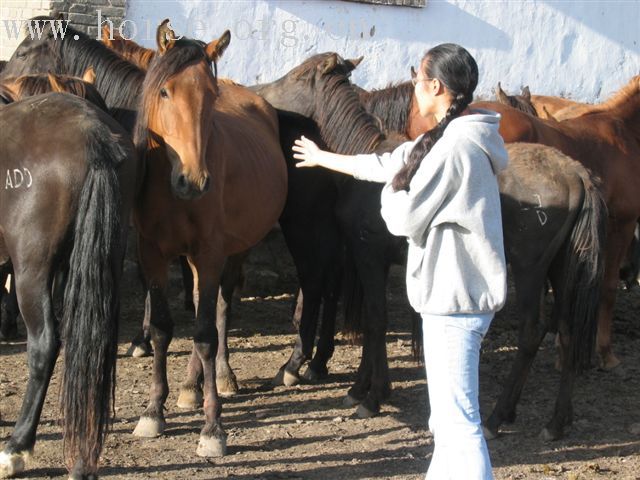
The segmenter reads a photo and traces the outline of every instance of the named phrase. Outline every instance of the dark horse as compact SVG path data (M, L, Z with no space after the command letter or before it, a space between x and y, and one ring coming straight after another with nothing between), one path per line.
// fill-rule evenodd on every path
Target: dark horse
M522 318L518 364L527 364L530 355L535 353L546 331L560 331L565 360L562 366L562 381L553 417L544 430L546 438L557 438L571 418L571 393L574 377L590 354L595 333L595 317L601 278L600 249L603 241L606 210L601 197L587 171L576 162L547 147L525 146L511 150L511 165L500 178L506 248L516 286L518 310ZM364 415L375 413L390 391L390 386L385 346L386 319L385 286L390 261L398 255L397 246L402 240L390 236L380 216L380 186L343 177L338 182L338 218L345 234L348 256L346 281L351 284L347 290L358 294L347 297L348 316L361 313L364 336L362 356L355 383L348 393L349 402L362 402L357 413ZM389 148L379 127L379 121L366 112L348 78L355 62L345 61L333 52L313 56L279 80L259 87L258 92L276 107L310 117L317 122L325 142L335 152L349 154L379 151ZM514 413L517 400L524 383L524 376L512 375L497 407ZM556 297L554 316L544 323L539 322L540 301L547 276L553 281ZM489 431L496 433L499 425L491 425Z
M64 457L74 479L94 476L112 410L114 387L119 302L118 297L127 221L133 198L137 171L133 146L127 134L110 116L82 99L67 94L51 93L26 99L0 108L1 155L0 164L2 172L7 172L0 198L0 265L13 267L19 306L27 329L29 377L21 411L10 439L0 455L0 475L9 477L24 470L27 457L33 451L37 425L60 345L58 320L64 349L64 369L60 400L64 435ZM55 296L62 278L66 278L63 300ZM57 319L53 307L62 300L62 317Z

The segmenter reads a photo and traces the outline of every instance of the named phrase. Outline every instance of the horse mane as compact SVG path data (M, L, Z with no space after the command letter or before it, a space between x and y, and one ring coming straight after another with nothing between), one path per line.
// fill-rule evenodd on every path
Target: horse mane
M14 92L14 96L15 100L51 92L63 92L72 94L82 98L92 103L107 113L108 109L102 97L92 85L78 78L65 75L47 74L33 74L18 77L14 79L5 79L5 82L12 84L13 88L9 87L9 90Z
M374 151L378 144L385 140L385 136L380 127L378 120L365 110L357 93L346 75L332 74L320 85L321 93L317 95L316 108L317 122L320 128L320 133L327 144L333 151L345 154L354 154Z
M385 132L405 132L407 129L409 114L413 99L414 88L411 82L402 82L395 85L391 84L384 88L370 91L362 90L358 94L365 109L381 121Z
M94 86L101 94L113 115L118 119L119 115L118 109L123 109L128 112L135 111L137 105L145 75L143 71L120 56L105 45L68 25L66 34L63 40L56 40L52 42L56 47L55 53L58 57L58 61L64 65L66 71L80 77L89 67L93 67L96 75Z
M111 32L115 39L107 41L103 38L104 43L111 49L118 53L122 58L132 63L141 69L146 71L156 56L156 50L145 48L134 41L123 38L119 33Z
M176 41L173 47L167 50L164 55L155 57L151 63L143 82L141 92L141 102L134 131L134 141L137 150L143 159L147 150L157 144L157 140L150 135L149 127L149 119L155 115L159 92L168 79L180 71L187 65L203 59L209 64L210 62L205 51L203 42L189 39L181 39Z
M560 121L580 116L606 112L625 120L636 114L640 106L640 75L636 75L623 87L602 103L593 105L589 104L582 104L565 108L555 114L556 119Z

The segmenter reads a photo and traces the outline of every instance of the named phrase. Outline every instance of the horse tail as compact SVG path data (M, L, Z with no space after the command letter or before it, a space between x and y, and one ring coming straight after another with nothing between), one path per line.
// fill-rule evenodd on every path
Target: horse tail
M121 198L116 166L127 158L127 153L105 124L101 122L87 132L86 153L88 168L77 207L67 282L65 289L62 334L64 345L64 369L60 399L64 436L64 458L70 470L79 458L85 472L97 471L97 463L111 418L115 389L115 368L117 348L118 314L118 288L122 254L120 230L121 222Z
M344 329L348 339L353 343L357 342L363 332L362 319L362 314L364 303L364 293L360 277L358 272L353 253L350 247L347 247L345 256L344 277L344 306L345 310Z
M569 321L569 330L571 334L571 358L574 370L577 374L590 364L592 352L594 348L597 329L598 310L604 270L604 251L608 213L606 205L594 178L576 161L576 173L580 177L583 187L583 200L567 244L567 261L564 278L564 290L567 300L565 314Z

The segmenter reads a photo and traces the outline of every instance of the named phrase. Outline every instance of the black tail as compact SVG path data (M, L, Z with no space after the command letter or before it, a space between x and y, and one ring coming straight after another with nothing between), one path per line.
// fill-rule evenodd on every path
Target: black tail
M115 384L115 366L117 349L118 311L118 288L122 251L120 231L121 222L127 220L120 218L121 197L115 166L126 158L126 153L107 128L101 125L88 133L87 152L89 167L80 196L75 224L68 279L64 295L63 334L65 367L60 401L64 426L64 457L70 469L77 460L82 462L85 471L91 472L97 470L98 459L111 418Z
M579 372L590 363L596 337L598 310L603 277L604 261L604 251L608 213L606 205L599 190L586 170L580 166L577 172L581 179L584 187L584 198L567 246L567 264L564 279L564 290L567 300L565 314L568 318L571 335L571 353L574 370Z
M362 317L364 298L364 293L362 285L357 269L353 253L348 246L346 249L344 272L344 306L345 310L344 329L350 341L354 343L360 340L362 332Z

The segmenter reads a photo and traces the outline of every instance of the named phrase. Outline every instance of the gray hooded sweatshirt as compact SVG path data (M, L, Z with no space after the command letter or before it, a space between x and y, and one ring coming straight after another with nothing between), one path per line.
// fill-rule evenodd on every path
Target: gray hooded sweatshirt
M501 309L506 300L506 267L497 174L507 167L508 159L503 140L498 131L501 115L487 110L473 110L471 114L459 117L450 122L444 133L424 159L410 183L409 191L394 192L390 183L397 172L407 161L413 147L420 139L403 144L390 153L357 156L354 178L387 183L383 190L381 200L381 213L390 232L395 235L408 237L409 247L406 277L408 298L416 312L439 315L492 313Z

